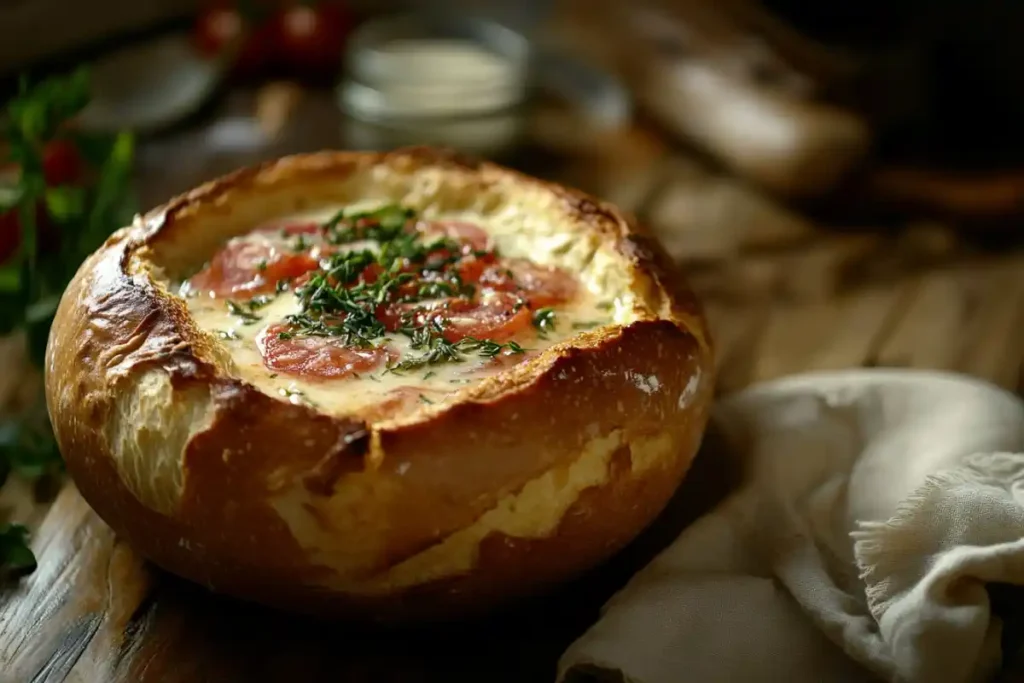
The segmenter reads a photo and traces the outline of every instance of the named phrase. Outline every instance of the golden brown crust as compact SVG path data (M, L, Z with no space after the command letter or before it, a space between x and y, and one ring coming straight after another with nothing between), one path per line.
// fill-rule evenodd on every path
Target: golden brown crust
M699 306L656 242L617 210L575 191L443 151L418 148L383 154L330 152L293 157L236 172L172 200L116 234L84 264L62 299L48 345L47 398L58 442L81 493L113 528L156 563L182 576L239 597L305 611L405 619L477 609L570 577L621 548L657 515L685 474L703 433L712 393L712 351ZM184 304L133 264L204 239L195 228L197 217L228 210L244 196L283 186L302 187L383 169L399 178L424 167L539 191L555 205L568 230L600 236L630 268L644 308L634 322L593 331L466 391L460 402L398 422L363 421L284 402L220 370L210 338L197 330ZM124 419L125 396L140 397L146 373L168 380L167 427ZM179 429L189 415L182 451L168 462L146 452L155 431Z

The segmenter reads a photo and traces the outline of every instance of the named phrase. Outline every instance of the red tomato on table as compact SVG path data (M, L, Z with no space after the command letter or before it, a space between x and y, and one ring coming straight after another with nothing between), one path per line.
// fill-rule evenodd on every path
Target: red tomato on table
M237 73L253 74L269 64L273 56L273 38L271 29L264 16L259 15L251 16L244 15L237 4L226 0L219 2L209 3L196 19L193 30L193 42L201 54L209 58L218 58L234 51L233 67Z
M294 2L276 15L272 22L275 52L281 61L301 76L310 71L321 73L334 71L339 68L346 38L352 26L352 19L341 4L334 2Z

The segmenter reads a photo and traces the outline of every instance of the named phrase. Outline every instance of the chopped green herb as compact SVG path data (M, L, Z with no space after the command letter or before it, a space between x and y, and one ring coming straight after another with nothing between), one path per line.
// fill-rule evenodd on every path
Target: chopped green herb
M134 198L131 184L134 150L133 136L128 131L112 135L85 130L71 123L90 102L90 73L85 67L35 83L25 74L3 108L0 137L4 139L3 161L11 172L0 188L0 211L16 222L14 233L9 234L11 250L0 259L0 337L15 331L25 336L30 362L42 367L56 303L84 259L103 243L115 229L132 221ZM30 481L50 478L59 473L63 465L43 401L0 421L0 484L12 474ZM28 544L26 528L16 524L0 524L0 581L32 572L36 563ZM53 143L68 147L80 161L82 172L78 178L48 179L43 163Z
M247 302L246 307L251 311L259 310L275 300L275 296L265 295L257 295Z
M513 341L508 341L505 345L508 350L515 354L521 354L525 353L527 349L524 348L517 343Z
M419 394L419 400L424 403L429 404L433 404L434 402L423 394Z
M555 330L555 311L551 308L541 308L534 312L533 317L533 326L543 333L549 332Z
M238 317L244 321L244 324L250 324L261 320L260 316L256 315L245 307L231 300L227 300L226 304L229 312L232 315Z
M465 337L456 342L451 342L440 336L434 336L424 345L428 350L425 354L409 358L390 367L389 371L398 373L446 362L464 362L466 354L474 353L484 357L492 358L502 350L507 349L515 353L521 353L525 350L514 342L502 344L489 340L483 340L470 337ZM416 348L415 341L413 345Z
M268 263L266 259L261 259L257 264L257 270L262 272L266 270L268 266Z
M346 347L373 348L387 342L389 330L378 314L382 306L414 304L425 301L473 296L476 288L464 282L457 271L450 266L469 254L462 243L447 237L425 238L421 231L406 229L416 216L412 209L395 204L390 204L368 211L341 210L322 225L327 242L337 245L350 244L356 247L336 252L294 292L299 304L299 311L286 317L289 331L277 333L281 340L297 336L337 337ZM388 365L387 372L402 372L445 362L461 362L470 354L491 358L503 350L521 354L522 349L513 342L501 344L485 339L465 338L453 343L444 338L444 320L422 315L413 305L401 315L399 332L409 338L412 348L423 353ZM553 311L539 318L539 326L546 328L553 325ZM355 244L364 241L376 242L376 249L361 248ZM519 300L516 310L527 304ZM479 252L481 258L491 252Z
M603 311L611 311L614 307L614 302L605 301L603 302L599 302L596 306L597 309Z
M423 375L423 379L426 380L431 378L435 376L437 374L432 370L427 372Z
M215 330L215 334L221 339L226 340L237 340L241 338L236 331L230 329L228 330Z
M406 223L416 215L412 209L395 204L388 204L376 209L356 212L346 215L346 210L340 211L322 226L329 234L329 239L337 244L365 239L388 241L404 228Z
M276 379L279 375L278 373L272 373L268 376L272 379Z

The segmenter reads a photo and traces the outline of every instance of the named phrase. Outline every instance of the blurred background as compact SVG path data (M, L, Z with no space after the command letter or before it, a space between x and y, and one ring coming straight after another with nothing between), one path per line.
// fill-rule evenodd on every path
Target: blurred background
M0 0L0 66L3 94L12 95L22 74L36 78L90 65L91 102L73 124L85 131L132 131L135 135L132 186L137 207L149 208L198 183L256 160L325 148L378 149L422 143L447 145L584 189L636 213L686 269L709 309L725 360L735 339L747 347L782 326L779 359L757 370L726 368L724 387L801 368L868 363L958 368L979 354L964 348L963 329L977 330L969 339L1002 334L1010 351L984 351L982 373L1019 387L1021 339L1010 333L1024 326L1024 266L1016 251L1024 205L1024 3L1007 0L835 0L824 4L783 0L421 0L149 0ZM813 357L842 336L860 339L855 353ZM884 348L906 319L916 321L893 352ZM978 301L1002 309L979 313Z

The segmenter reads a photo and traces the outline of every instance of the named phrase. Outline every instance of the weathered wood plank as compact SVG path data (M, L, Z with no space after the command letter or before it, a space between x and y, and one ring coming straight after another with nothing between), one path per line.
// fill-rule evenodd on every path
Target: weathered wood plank
M0 605L0 662L11 681L64 681L73 669L88 680L104 680L104 673L120 647L124 613L130 614L149 587L149 574L135 554L116 542L112 532L99 520L71 484L63 489L35 535L33 547L40 561L37 571L4 596Z
M754 365L753 381L763 381L794 373L855 367L867 364L873 350L902 294L899 288L885 289L869 289L826 302L779 305L774 309L767 325Z
M1016 257L1000 262L993 263L984 274L987 282L983 296L978 302L973 324L964 330L965 339L964 351L957 364L957 370L983 378L1010 390L1016 390L1024 357L1024 258Z
M877 352L876 362L881 365L940 369L974 374L1012 389L1018 381L1024 332L1021 328L1024 310L1024 257L1015 254L1008 257L991 257L982 261L948 267L926 273L915 279L909 305Z

